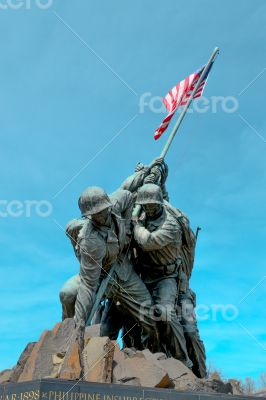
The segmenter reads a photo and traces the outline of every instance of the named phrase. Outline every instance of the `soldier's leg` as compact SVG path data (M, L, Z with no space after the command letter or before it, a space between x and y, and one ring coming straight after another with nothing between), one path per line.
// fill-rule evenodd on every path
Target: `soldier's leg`
M168 354L177 359L183 362L186 366L191 367L192 363L188 355L186 347L186 343L182 326L176 312L177 290L177 283L175 278L167 278L153 284L151 290L153 300L156 306L155 309L155 313L158 324L161 341L165 343Z
M104 312L105 306L106 305L102 302L101 302L98 307L91 321L91 325L98 324L102 323L101 322L102 317Z
M122 282L117 276L117 280L113 287L113 291L116 301L119 301L121 310L124 315L129 315L132 320L133 325L131 327L127 327L127 334L129 335L138 324L141 329L141 336L142 348L148 348L152 351L158 351L158 336L156 323L151 312L152 298L146 286L141 279L132 268L127 280Z
M120 304L117 304L111 299L106 302L101 320L100 336L108 336L112 340L117 340L120 330L122 330L122 336L123 348L129 348L133 347L138 350L142 348L141 341L141 332L138 325L136 327L136 321L127 313L123 313L121 309Z
M139 324L136 325L136 321L132 318L129 316L127 316L124 323L122 333L123 348L134 348L137 350L141 350L143 349L141 336L142 334L141 328Z
M122 329L124 319L119 307L118 308L113 300L114 299L110 299L106 302L101 321L100 333L100 336L107 336L112 340L116 340L118 337L120 329Z
M196 302L195 298L195 294L192 290L188 289L186 293L180 295L179 302L182 312L182 317L181 322L183 327L186 340L187 349L189 356L193 363L192 371L197 377L201 378L205 378L207 374L206 361L206 356L204 344L202 340L200 339L195 312Z
M66 319L67 318L72 318L74 317L75 307L75 303L77 295L79 284L80 286L80 278L79 274L77 274L66 281L60 291L59 295L62 306L62 320Z

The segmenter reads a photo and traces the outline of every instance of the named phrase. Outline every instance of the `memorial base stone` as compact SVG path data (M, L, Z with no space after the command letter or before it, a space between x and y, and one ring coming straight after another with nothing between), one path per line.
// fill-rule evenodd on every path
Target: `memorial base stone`
M0 400L234 400L254 400L258 398L251 396L240 396L208 393L186 392L182 392L171 389L154 389L142 387L120 385L118 384L110 384L86 382L77 380L75 381L56 379L43 379L19 383L9 383L0 385Z

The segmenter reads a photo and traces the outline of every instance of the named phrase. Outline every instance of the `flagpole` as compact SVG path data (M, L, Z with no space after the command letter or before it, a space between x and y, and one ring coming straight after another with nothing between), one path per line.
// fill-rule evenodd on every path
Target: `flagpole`
M160 158L165 158L166 155L175 136L177 132L192 101L194 96L203 80L206 71L207 71L211 64L215 59L219 52L219 48L217 46L213 51L213 52L209 60L205 66L195 87L190 96L188 101L185 106L176 123L160 155ZM140 205L135 205L135 207L132 214L134 218L138 217L140 213L141 207Z
M213 52L209 60L205 66L196 85L189 98L189 99L181 113L163 149L160 155L160 158L165 158L165 157L174 138L181 124L190 105L192 101L194 96L202 82L205 75L206 70L207 71L211 64L215 59L219 52L219 48L217 47L216 47Z

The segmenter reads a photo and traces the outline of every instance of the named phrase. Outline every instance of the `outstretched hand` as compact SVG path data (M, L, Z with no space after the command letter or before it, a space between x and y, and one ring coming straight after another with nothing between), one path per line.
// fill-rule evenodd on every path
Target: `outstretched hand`
M160 157L158 157L154 159L151 164L151 168L155 166L162 166L164 163L165 165L164 158Z
M164 184L168 176L168 167L164 160L164 158L160 157L154 159L151 165L151 172L155 172L153 171L155 170L157 174L159 169L160 172L161 178L161 184Z

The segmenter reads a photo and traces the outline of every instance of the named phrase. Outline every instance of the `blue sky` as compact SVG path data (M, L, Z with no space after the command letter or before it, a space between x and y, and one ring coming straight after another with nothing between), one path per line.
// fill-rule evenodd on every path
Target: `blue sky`
M159 154L169 133L155 143L152 134L165 115L152 110L150 100L163 95L177 82L204 64L216 45L222 50L212 70L204 95L210 103L209 111L203 113L195 112L188 115L167 157L169 168L168 189L172 203L189 215L193 227L201 227L192 282L201 312L199 327L206 346L208 362L222 371L224 377L242 378L246 376L258 377L265 369L266 354L265 309L265 214L266 120L264 106L266 76L265 69L265 25L266 5L264 0L242 1L170 0L166 3L149 0L121 1L80 1L0 0L0 21L1 60L0 67L1 188L0 273L1 284L0 369L13 366L27 342L37 339L43 330L52 327L61 317L58 293L64 281L78 271L78 265L63 230L68 220L79 215L77 200L80 193L86 186L97 185L112 193L131 172L138 160L148 163ZM32 207L29 217L25 208L29 201L49 201L53 209L49 217L40 217ZM218 95L222 97L230 109L230 97L238 106L235 112L226 112L225 107L212 105ZM22 215L15 217L6 208L14 199L20 202ZM140 102L146 92L147 104L140 113ZM231 312L239 314L229 322Z

